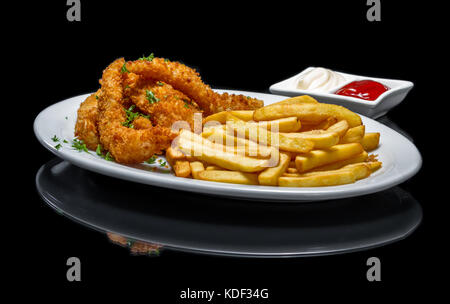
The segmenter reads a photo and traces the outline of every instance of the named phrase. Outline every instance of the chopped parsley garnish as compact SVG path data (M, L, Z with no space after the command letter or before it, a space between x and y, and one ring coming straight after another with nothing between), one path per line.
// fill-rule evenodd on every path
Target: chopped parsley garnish
M135 107L135 105L131 105L128 109L125 109L126 115L127 116L127 120L126 121L122 123L122 125L130 128L134 128L133 124L132 123L139 115L139 113L133 111Z
M160 99L155 97L154 93L150 90L146 90L146 97L150 104L155 104L153 103L159 102Z
M248 98L246 99L251 99L251 97L249 96L245 96Z
M169 62L169 60L170 59L166 58L165 57L164 62Z
M54 137L50 138L53 140L51 141L58 142L59 140L59 139L55 134Z
M109 150L104 157L105 160L110 161L114 161L114 159L110 153Z
M185 102L184 107L189 109L189 105L186 103Z
M54 147L58 150L63 146L60 144L58 144Z
M156 160L156 157L154 156L152 156L149 160L145 161L146 163L150 164L154 164Z
M98 101L99 98L98 95L95 95L95 97Z
M108 161L114 161L114 158L111 156L109 150L105 155L102 153L102 149L103 149L101 145L99 144L98 143L96 150L96 154L101 157Z
M132 123L137 117L141 116L148 119L151 117L149 115L145 115L137 112L133 112L135 105L131 105L128 109L124 109L127 117L126 121L122 123L122 125L130 128L134 128L134 126Z
M162 167L166 166L166 161L162 161L161 163L160 161L160 166Z
M125 72L129 73L129 72L126 66L126 63L124 63L121 69L121 73L125 73Z
M102 146L99 144L98 144L96 149L96 153L97 155L102 157L103 156L102 151Z
M159 82L158 80L157 85L162 86L164 86L164 83L160 81Z
M85 143L83 141L76 138L75 137L72 143L72 147L79 151L80 152L84 151L89 153Z
M150 55L146 57L144 56L138 59L141 60L151 61L153 60L155 56L154 57L154 53L151 53Z
M67 143L69 142L65 139L64 138L63 143Z

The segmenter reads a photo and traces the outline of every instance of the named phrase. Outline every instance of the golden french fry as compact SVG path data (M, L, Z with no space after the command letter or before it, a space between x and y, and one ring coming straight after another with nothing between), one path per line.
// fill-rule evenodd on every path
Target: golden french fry
M342 120L332 125L326 129L327 131L334 132L338 133L340 137L343 137L346 133L349 128L349 125L347 121L346 120Z
M340 142L341 143L361 143L365 133L365 128L364 124L359 126L348 129L346 133L342 138Z
M341 172L331 171L326 171L322 175L308 176L294 175L296 176L283 176L279 178L278 185L284 187L310 187L329 186L347 184L352 183L356 181L355 175L349 170L346 170Z
M374 172L381 168L382 166L382 162L376 161L374 162L367 162L366 164L368 165L372 172Z
M314 144L314 149L323 149L331 147L339 143L340 138L338 133L321 130L315 130L311 131L296 133L279 133L288 137L293 138L303 138L312 141Z
M359 168L359 166L363 165L367 167L370 171L371 173L381 168L382 164L383 163L379 162L375 161L376 162L363 162L351 164L345 166L340 169L351 169L355 167ZM361 179L367 177L362 171L360 175L357 179Z
M199 161L193 161L195 162L190 162L190 166L192 175L195 179L199 179L199 173L205 170L203 163Z
M218 122L222 124L226 122L227 115L230 113L227 111L223 111L221 112L220 112L210 115L203 119L203 124L214 121L214 122Z
M240 110L238 111L229 111L230 114L244 121L249 121L253 119L253 115L254 111L252 110Z
M268 121L254 122L253 124L266 129L270 131L281 132L295 132L301 129L301 124L300 120L296 117L288 117L286 118L279 119ZM276 131L274 130L279 129Z
M254 111L226 111L214 114L204 119L204 130L201 136L182 129L178 138L178 146L166 151L166 159L173 166L177 176L192 176L197 179L229 183L294 187L311 187L347 184L367 177L381 167L382 163L377 160L377 155L369 156L367 152L376 148L379 143L380 133L367 133L359 115L339 106L319 103L313 98L305 95L286 99Z
M320 166L350 158L354 156L363 152L363 147L358 143L351 143L347 144L342 144L336 145L328 149L324 150L315 150L299 155L297 155L295 161L297 170L300 172L304 172Z
M207 128L201 135L205 138L215 143L223 144L229 147L236 147L241 153L243 149L243 151L245 156L255 156L261 158L266 158L274 156L278 153L277 149L273 147L265 145L260 145L256 142L250 141L242 137L237 137L233 135L228 133L222 128Z
M260 159L252 158L229 152L225 152L225 146L212 143L198 135L188 131L184 130L180 133L178 143L179 149L188 155L192 155L199 160L222 167L226 169L247 172L258 172L270 166L269 159Z
M285 153L280 153L280 158L279 163L276 167L268 168L261 172L258 176L258 178L259 184L264 185L269 185L276 186L278 183L278 179L286 170L289 164L290 160L290 155Z
M286 99L269 105L267 105L267 107L275 105L286 104L294 104L313 103L318 103L318 101L312 97L307 95L301 95L303 96L298 96Z
M172 167L174 166L176 161L179 160L186 160L186 157L180 150L169 147L170 148L166 149L166 152L165 156L167 161Z
M283 173L281 177L300 177L301 175L299 173L295 173L285 172L287 173Z
M249 111L245 110L241 111L224 111L213 114L203 119L203 124L207 123L208 122L214 121L218 122L224 125L226 121L228 116L231 115L243 121L248 121L253 119L253 112L255 111L248 110Z
M218 166L212 165L208 165L210 166L207 166L205 170L227 170L225 169L224 169Z
M250 122L246 122L233 115L230 113L226 116L226 120L229 121L244 124L251 124L252 127L256 127L255 126L263 128L269 131L280 132L294 132L300 130L301 126L300 120L296 117L290 117L279 119L268 121L255 122L251 121ZM246 125L249 126L251 125Z
M380 137L380 133L366 133L363 138L361 142L361 143L366 151L371 151L377 148L379 144Z
M345 166L339 170L351 170L355 175L355 179L358 180L368 177L372 172L371 166L367 163L363 163L350 164Z
M315 168L311 170L309 172L324 171L336 170L350 164L365 162L366 161L368 157L368 153L364 150L363 152L353 157L339 161L326 165Z
M263 121L295 116L299 118L302 123L310 124L319 123L328 118L329 117L334 117L338 120L346 120L351 128L362 124L360 116L353 112L341 106L331 104L315 103L305 103L303 104L282 104L259 108L254 113L253 120L258 121Z
M232 121L227 121L227 132L236 132L238 135L243 136L252 141L258 142L260 144L265 145L269 145L277 147L281 150L285 151L298 152L307 152L312 150L314 146L313 142L306 139L300 138L291 138L284 135L280 133L275 133L267 130L254 124Z
M199 179L210 181L219 182L238 184L258 185L258 181L257 174L249 173L245 173L237 171L231 171L209 170L205 170L198 174Z
M175 172L176 176L181 177L189 177L191 174L191 169L190 164L188 161L182 160L177 160L174 165L173 168Z
M337 122L337 119L334 117L328 117L328 118L324 120L317 124L303 124L301 130L300 128L300 132L310 131L315 130L325 130Z
M350 165L341 169L330 171L324 171L301 174L297 176L283 176L279 178L279 186L290 187L310 187L327 186L340 185L352 183L359 179L367 177L370 175L371 171L367 165L363 164L353 164L355 165Z

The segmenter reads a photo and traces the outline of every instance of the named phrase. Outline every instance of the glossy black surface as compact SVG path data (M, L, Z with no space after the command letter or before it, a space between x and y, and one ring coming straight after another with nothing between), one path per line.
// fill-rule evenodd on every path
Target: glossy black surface
M59 212L79 222L96 229L120 234L133 239L163 244L168 248L214 254L256 256L300 256L334 254L371 248L399 240L409 235L418 225L422 218L422 210L417 201L409 194L398 187L374 194L348 199L301 204L268 203L221 198L171 190L128 182L96 174L79 168L59 159L54 159L41 167L36 177L37 189L44 201ZM154 201L154 197L165 197Z

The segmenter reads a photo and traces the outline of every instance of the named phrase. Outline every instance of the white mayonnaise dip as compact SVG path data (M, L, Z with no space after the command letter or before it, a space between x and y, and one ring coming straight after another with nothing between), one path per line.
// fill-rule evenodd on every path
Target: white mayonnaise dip
M297 89L313 91L322 92L326 92L346 82L346 79L340 74L331 70L319 67L313 69L302 75L297 80Z

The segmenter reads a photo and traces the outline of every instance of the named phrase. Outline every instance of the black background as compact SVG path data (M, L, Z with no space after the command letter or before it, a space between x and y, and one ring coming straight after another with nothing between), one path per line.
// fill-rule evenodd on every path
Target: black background
M442 140L438 115L446 101L438 93L446 79L436 75L436 67L443 69L442 44L444 38L439 16L440 7L432 2L414 4L408 1L382 1L382 22L368 22L366 18L366 1L296 1L295 5L288 1L212 1L208 2L90 1L82 1L81 22L68 22L66 18L66 2L50 3L42 1L23 3L8 12L11 20L4 31L9 43L4 48L11 53L5 63L12 68L2 71L14 85L16 107L12 119L20 128L13 136L20 137L19 154L27 162L25 167L12 173L14 184L20 191L15 192L15 203L22 212L13 214L15 226L10 252L13 256L14 275L19 279L27 278L32 285L47 288L55 285L79 289L102 286L139 287L135 294L145 290L151 299L164 299L175 303L178 291L184 288L270 288L272 303L281 303L281 299L299 301L304 294L314 295L318 299L340 297L349 298L357 291L364 291L372 298L381 296L388 290L411 296L421 293L426 282L436 284L435 274L441 272L441 247L437 233L442 223L438 216L445 201L436 190L441 184L435 174L437 165L443 165L433 159L438 140ZM424 159L423 167L415 177L400 186L412 194L422 205L425 219L415 233L403 241L370 251L327 257L287 259L252 259L224 258L166 251L156 258L130 256L127 250L110 243L105 236L57 215L41 201L35 189L34 178L40 166L54 156L39 145L32 131L33 120L41 110L57 101L96 90L103 68L116 58L133 59L151 53L197 68L205 82L214 87L267 92L270 85L295 74L309 66L321 66L355 74L411 80L416 85L403 103L387 116L412 136ZM82 283L68 283L65 278L66 258L77 255L82 261ZM380 257L382 264L382 283L371 283L366 280L366 259L372 256Z

